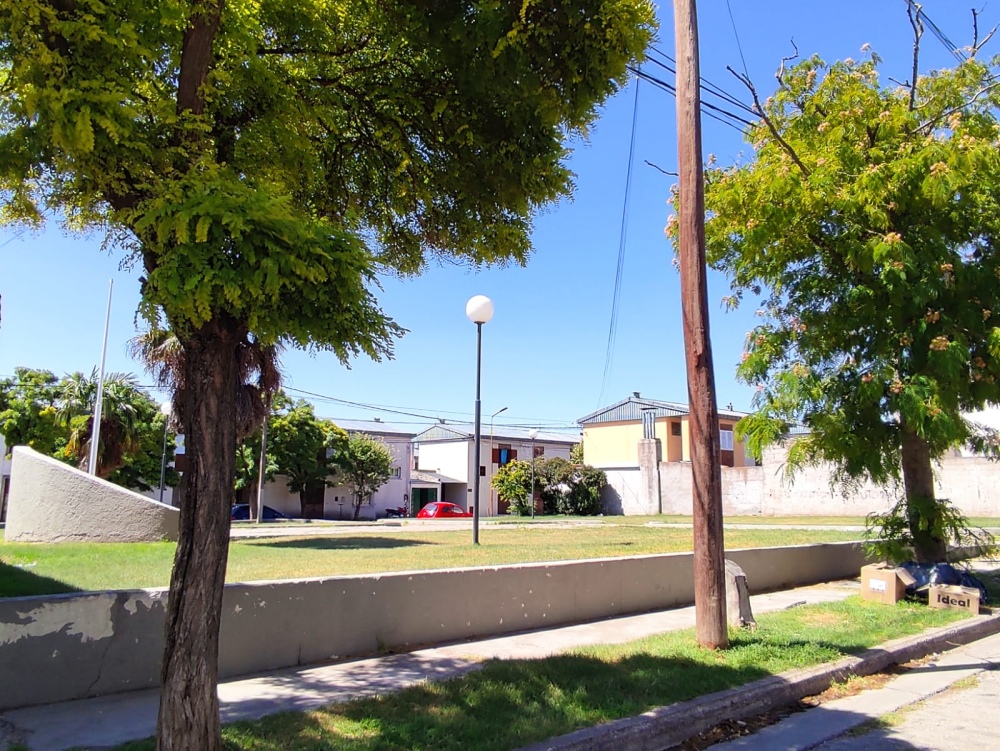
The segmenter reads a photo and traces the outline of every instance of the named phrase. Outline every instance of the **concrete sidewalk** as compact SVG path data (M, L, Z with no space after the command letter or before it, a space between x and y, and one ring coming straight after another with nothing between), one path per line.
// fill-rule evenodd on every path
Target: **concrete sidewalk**
M310 709L355 698L390 692L424 681L446 679L478 669L487 658L541 658L585 645L620 643L657 633L694 627L694 607L678 609L478 641L448 645L408 653L314 667L278 671L221 683L219 693L223 723L254 718L282 711ZM0 715L0 742L20 742L32 751L63 751L70 748L99 749L151 736L155 731L159 692L150 690L8 711ZM797 605L840 600L858 591L858 583L845 581L754 596L750 599L755 613L778 610Z
M789 717L752 735L712 746L712 751L806 751L838 738L860 726L939 694L954 684L982 672L1000 667L1000 634L951 650L937 660L904 673L880 689L865 691L857 695L829 702L810 710ZM996 747L998 737L992 729L985 735L984 730L992 727L991 717L982 716L973 737L985 748ZM937 731L928 725L928 742ZM947 724L947 718L942 718L942 724ZM960 747L973 748L972 744Z

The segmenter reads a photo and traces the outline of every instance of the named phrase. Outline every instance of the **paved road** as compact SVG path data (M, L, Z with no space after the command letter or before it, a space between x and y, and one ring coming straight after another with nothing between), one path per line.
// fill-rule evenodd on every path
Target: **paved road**
M1000 748L1000 730L995 721L997 709L1000 705L1000 671L992 670L978 675L921 703L888 716L888 726L878 728L864 734L846 735L816 747L817 751L964 751Z

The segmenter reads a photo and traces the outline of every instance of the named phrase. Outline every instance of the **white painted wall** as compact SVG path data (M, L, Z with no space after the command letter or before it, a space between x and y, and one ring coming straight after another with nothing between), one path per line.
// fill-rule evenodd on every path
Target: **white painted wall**
M420 444L419 455L419 470L437 473L464 483L468 483L471 470L471 441L455 440Z

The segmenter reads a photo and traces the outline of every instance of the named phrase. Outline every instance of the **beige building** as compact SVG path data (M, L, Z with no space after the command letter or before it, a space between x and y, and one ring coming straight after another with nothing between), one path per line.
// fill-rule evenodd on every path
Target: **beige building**
M640 441L652 439L658 444L660 462L690 462L689 405L643 398L637 391L632 396L578 419L583 429L584 460L586 464L603 469L640 467ZM746 413L726 409L718 411L722 465L730 467L754 466L755 462L747 453L744 446L735 440L734 433L735 425Z

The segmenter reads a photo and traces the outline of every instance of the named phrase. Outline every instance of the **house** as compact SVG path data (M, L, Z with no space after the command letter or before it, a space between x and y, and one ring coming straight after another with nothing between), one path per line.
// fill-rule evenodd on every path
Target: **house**
M640 467L640 441L645 438L658 440L659 462L690 462L689 408L687 404L642 398L639 392L634 392L632 396L580 418L578 422L583 430L584 463L602 469ZM747 453L743 444L734 440L734 426L746 413L726 409L719 411L719 423L722 466L734 467L754 466L755 462Z
M411 471L413 464L413 431L392 425L377 418L370 420L338 419L333 418L332 422L350 434L363 433L380 440L385 444L395 459L393 473L388 482L376 491L369 503L362 507L360 517L369 519L385 516L387 509L407 505L409 501ZM319 486L308 491L304 515L308 518L331 519L352 519L354 511L354 499L350 490L344 486L331 487ZM295 517L304 516L299 494L289 491L286 477L277 474L263 489L263 502L286 516Z
M429 502L439 501L452 502L471 512L473 489L469 479L476 474L474 467L474 425L465 423L439 423L413 437L417 456L415 468L410 483L413 514ZM496 494L491 488L492 478L498 468L516 459L530 460L533 452L536 458L559 457L569 459L571 449L579 440L579 436L541 431L532 440L528 429L498 426L491 429L485 426L481 433L480 465L478 471L482 516L490 516L507 513L506 504L499 502Z

